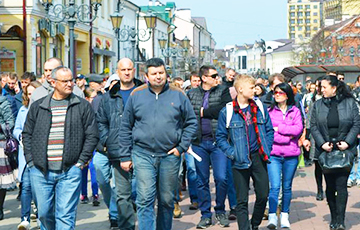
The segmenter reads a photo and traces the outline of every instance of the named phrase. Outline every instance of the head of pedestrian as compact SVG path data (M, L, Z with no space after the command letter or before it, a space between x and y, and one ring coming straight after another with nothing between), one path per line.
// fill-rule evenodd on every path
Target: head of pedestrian
M129 58L123 58L117 62L117 69L116 71L118 76L119 76L121 83L125 85L132 84L133 84L133 80L135 75L135 71L134 64Z
M201 82L200 77L199 77L197 72L192 72L190 78L191 87L193 88L197 88L200 84Z
M30 82L36 81L36 77L34 73L35 72L25 72L21 77L21 86L23 91L24 91L26 87L30 84Z
M11 90L15 90L16 87L18 83L18 75L15 73L11 73L8 75L7 84L8 88Z
M231 68L230 68L226 71L225 75L226 77L226 81L231 82L233 82L236 74L235 70Z
M323 77L321 81L321 92L324 98L331 98L338 95L340 97L338 98L345 97L352 97L352 95L348 88L344 82L344 81L339 80L336 76L331 75L327 75Z
M201 76L201 83L202 87L204 90L208 90L217 85L217 80L219 77L218 73L215 67L214 66L206 65L202 65L199 72L199 76Z
M50 84L54 87L54 91L53 98L58 100L62 100L65 99L72 93L74 85L74 81L72 71L68 68L63 66L59 66L55 68L54 68L51 74Z
M150 86L154 92L159 93L161 92L167 81L167 75L164 62L162 59L158 58L152 58L146 61L146 68L145 75L147 80L150 85Z
M255 94L255 80L252 76L246 75L240 75L235 78L234 83L235 90L237 91L238 97L239 97L245 100L253 99Z
M51 76L52 70L56 68L56 67L63 66L63 61L62 63L61 59L54 57L53 57L46 60L43 67L44 67L44 75L46 80L48 81L52 78Z
M341 72L338 72L337 75L337 77L339 81L343 81L344 83L345 79L345 74Z
M288 106L296 104L295 103L295 102L293 90L291 86L287 83L283 82L275 86L274 91L274 100L272 105L271 108L275 108L274 107L284 103Z
M277 73L272 74L269 78L269 84L271 89L273 90L275 87L277 85L281 83L285 82L285 76L283 74Z
M84 75L82 74L78 74L76 77L76 84L79 88L83 88L86 84L86 80Z

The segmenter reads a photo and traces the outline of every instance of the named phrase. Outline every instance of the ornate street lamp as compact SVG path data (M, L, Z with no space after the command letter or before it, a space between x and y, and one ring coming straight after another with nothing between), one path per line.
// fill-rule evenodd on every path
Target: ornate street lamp
M87 23L91 23L96 19L98 11L102 1L100 0L93 0L90 5L86 4L82 4L78 5L75 4L75 0L69 0L69 3L65 5L63 4L59 4L53 5L52 0L44 0L42 4L44 6L46 13L46 18L52 22L59 23L67 20L69 27L70 53L70 68L75 75L76 71L74 58L75 56L75 48L74 41L75 43L74 32L74 27L77 22Z

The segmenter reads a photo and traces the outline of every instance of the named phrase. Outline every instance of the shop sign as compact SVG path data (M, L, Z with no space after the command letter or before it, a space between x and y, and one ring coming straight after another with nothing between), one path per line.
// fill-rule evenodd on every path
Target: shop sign
M16 72L16 53L15 51L1 50L0 51L0 72Z

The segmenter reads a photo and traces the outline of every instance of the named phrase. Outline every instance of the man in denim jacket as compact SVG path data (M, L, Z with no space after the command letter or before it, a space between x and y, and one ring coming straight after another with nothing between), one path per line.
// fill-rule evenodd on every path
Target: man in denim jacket
M236 192L238 202L236 208L239 229L250 229L248 217L248 201L249 181L250 176L254 182L256 197L251 223L252 229L258 229L262 219L265 209L269 190L269 183L266 163L269 163L269 157L272 147L274 132L273 127L268 112L264 109L262 104L253 100L254 95L255 81L251 76L241 75L235 79L234 85L238 94L234 101L227 104L227 106L220 111L216 136L216 140L219 147L225 154L228 158L232 159L232 166L233 176ZM230 122L227 113L232 113Z

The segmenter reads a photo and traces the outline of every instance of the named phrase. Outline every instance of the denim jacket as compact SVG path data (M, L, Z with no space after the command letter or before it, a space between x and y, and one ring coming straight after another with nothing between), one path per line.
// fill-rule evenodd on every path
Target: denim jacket
M233 112L233 113L228 130L226 127L226 106L220 112L218 120L218 128L216 134L216 139L218 147L224 152L226 156L232 160L232 164L234 168L241 169L246 169L251 166L250 151L248 132L244 119L237 113ZM270 117L267 111L265 109L265 119L259 108L258 110L257 115L257 123L259 130L261 142L265 153L269 156L272 149L273 140L274 136L274 132Z

